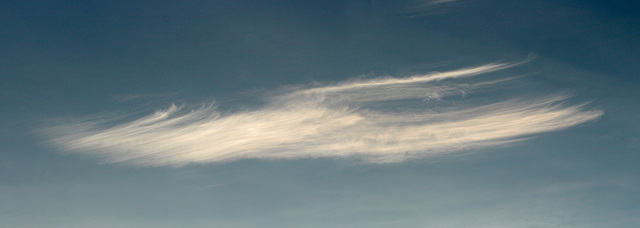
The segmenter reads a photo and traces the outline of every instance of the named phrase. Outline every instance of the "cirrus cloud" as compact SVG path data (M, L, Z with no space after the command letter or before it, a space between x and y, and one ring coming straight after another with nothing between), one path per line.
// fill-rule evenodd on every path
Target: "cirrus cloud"
M562 103L569 97L565 95L550 95L538 98L501 100L495 99L484 105L459 105L452 108L437 110L429 104L480 87L496 87L505 79L472 83L460 83L466 78L503 70L523 63L498 63L452 71L401 78L381 78L351 81L333 85L310 88L295 89L286 93L269 97L265 105L257 109L226 114L219 113L213 105L191 110L173 105L166 109L136 120L103 126L108 120L93 120L63 124L49 128L51 142L70 153L95 155L109 162L123 162L140 165L157 166L171 165L178 166L195 163L212 163L249 158L266 159L285 159L331 157L356 157L373 162L400 162L408 159L440 155L463 150L507 144L534 134L559 130L597 119L604 113L599 110L584 110L584 104L568 106ZM397 110L397 106L415 103L415 107Z

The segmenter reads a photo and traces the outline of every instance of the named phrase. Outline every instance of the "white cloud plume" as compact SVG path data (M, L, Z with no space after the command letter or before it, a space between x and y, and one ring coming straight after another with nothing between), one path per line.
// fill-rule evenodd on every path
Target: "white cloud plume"
M428 4L440 4L452 2L457 1L455 0L433 0L428 2L430 3Z
M258 109L227 114L220 114L213 105L189 111L173 105L169 108L139 119L106 127L98 127L105 122L101 120L70 123L51 128L53 143L72 153L97 155L109 162L123 162L154 166L220 162L248 158L271 159L284 159L330 157L357 157L374 162L397 162L412 158L439 155L456 151L509 143L537 133L559 130L596 119L602 115L603 111L584 111L581 105L567 106L561 104L568 96L557 95L534 99L519 99L504 100L476 106L464 105L438 111L433 110L429 105L431 99L441 99L471 88L498 85L500 80L472 84L456 83L443 84L438 81L459 81L463 78L501 70L520 64L501 63L440 73L421 75L405 78L386 78L352 81L336 85L292 90L285 94L271 97L265 105ZM400 112L396 109L400 102L420 98L423 101L413 101L416 106Z
M466 5L469 0L411 0L413 1L408 1L405 12L409 15L415 17L437 14L445 13L457 10Z

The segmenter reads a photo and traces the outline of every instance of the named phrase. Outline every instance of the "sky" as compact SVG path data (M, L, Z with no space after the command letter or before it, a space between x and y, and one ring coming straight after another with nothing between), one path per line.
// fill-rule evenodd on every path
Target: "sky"
M635 98L640 96L640 4L636 1L567 0L549 1L461 0L197 1L7 1L0 2L0 227L523 227L640 227L640 106Z

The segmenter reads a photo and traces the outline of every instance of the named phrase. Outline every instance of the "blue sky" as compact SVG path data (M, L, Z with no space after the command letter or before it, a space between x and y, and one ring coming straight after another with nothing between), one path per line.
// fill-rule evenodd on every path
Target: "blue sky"
M640 108L635 98L639 96L640 4L633 1L540 1L443 0L355 1L0 1L0 196L0 227L639 227L640 195Z

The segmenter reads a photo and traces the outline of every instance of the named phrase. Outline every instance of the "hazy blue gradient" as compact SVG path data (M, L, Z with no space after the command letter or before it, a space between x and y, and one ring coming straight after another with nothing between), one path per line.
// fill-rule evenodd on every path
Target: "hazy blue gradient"
M433 1L422 0L370 1L55 1L0 1L0 227L626 227L640 227L640 197L640 65L640 3L636 1L524 1L480 0ZM119 119L104 128L134 121L170 107L172 103L193 111L202 104L214 104L221 115L228 116L276 107L273 100L295 91L375 78L401 78L493 64L518 62L536 56L524 64L472 78L439 81L425 87L456 89L401 101L358 103L358 110L382 110L412 114L427 110L442 114L512 99L534 99L561 94L570 96L561 102L564 108L584 104L582 111L602 110L603 116L570 127L528 135L525 141L455 150L435 156L412 156L399 162L376 163L354 156L293 156L286 159L251 157L211 163L188 163L177 166L129 162L112 163L88 149L72 152L52 143L51 128L81 122ZM489 86L470 85L509 79ZM70 132L56 131L59 136Z

